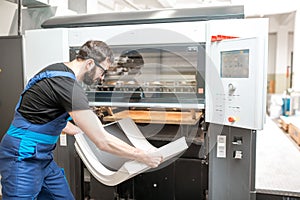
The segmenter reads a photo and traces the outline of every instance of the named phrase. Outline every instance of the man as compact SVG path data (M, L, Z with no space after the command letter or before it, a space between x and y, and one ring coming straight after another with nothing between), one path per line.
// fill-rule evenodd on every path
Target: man
M99 41L88 41L81 47L76 59L70 62L53 64L43 69L30 80L22 94L15 110L15 115L10 127L0 143L0 168L3 200L10 199L43 199L47 200L54 199L74 199L64 176L61 170L53 160L52 151L54 148L61 131L73 135L83 131L101 150L108 152L144 163L152 167L156 167L160 164L162 160L161 156L152 156L143 150L137 149L129 145L107 133L96 115L89 109L87 97L80 85L77 81L81 81L87 84L92 84L103 79L106 71L112 62L113 57L112 52L108 46L103 42ZM67 121L70 115L77 126Z

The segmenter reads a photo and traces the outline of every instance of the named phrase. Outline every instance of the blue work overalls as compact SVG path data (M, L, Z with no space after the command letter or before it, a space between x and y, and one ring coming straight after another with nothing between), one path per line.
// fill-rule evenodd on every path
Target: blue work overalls
M52 150L54 150L57 141L62 129L66 126L67 120L69 116L67 112L55 119L45 124L34 124L23 118L21 114L17 111L20 105L24 93L32 86L39 81L45 78L50 78L60 76L68 77L74 79L76 79L74 73L59 71L45 71L32 78L28 83L20 98L15 110L14 118L8 130L4 136L0 145L0 168L3 200L21 200L26 199L30 200L34 199L47 200L55 199L56 200L63 200L74 199L64 175L60 167L54 162Z

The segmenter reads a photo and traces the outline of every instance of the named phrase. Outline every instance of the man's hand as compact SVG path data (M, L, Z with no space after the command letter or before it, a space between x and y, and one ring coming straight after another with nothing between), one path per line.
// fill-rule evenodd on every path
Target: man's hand
M144 150L137 149L136 154L137 152L137 156L136 160L139 162L141 162L151 167L152 168L158 167L159 164L163 161L163 157L162 156L157 154L154 150L151 150L147 152L143 151Z

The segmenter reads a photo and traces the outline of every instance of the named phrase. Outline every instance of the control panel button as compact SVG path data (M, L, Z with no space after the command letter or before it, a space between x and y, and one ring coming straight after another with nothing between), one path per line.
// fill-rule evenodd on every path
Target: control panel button
M236 159L242 159L243 153L241 150L237 150L233 152L233 158Z
M229 118L228 116L228 120L231 124L232 123L236 121L236 117L230 116Z
M228 84L228 89L230 93L233 93L236 89L236 87L231 83Z

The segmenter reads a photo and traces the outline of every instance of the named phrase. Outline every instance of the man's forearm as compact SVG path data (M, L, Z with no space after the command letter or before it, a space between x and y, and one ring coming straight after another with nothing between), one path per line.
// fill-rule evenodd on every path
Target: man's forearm
M66 126L62 131L63 132L70 135L74 135L82 132L82 131L81 129L70 122L68 122Z

